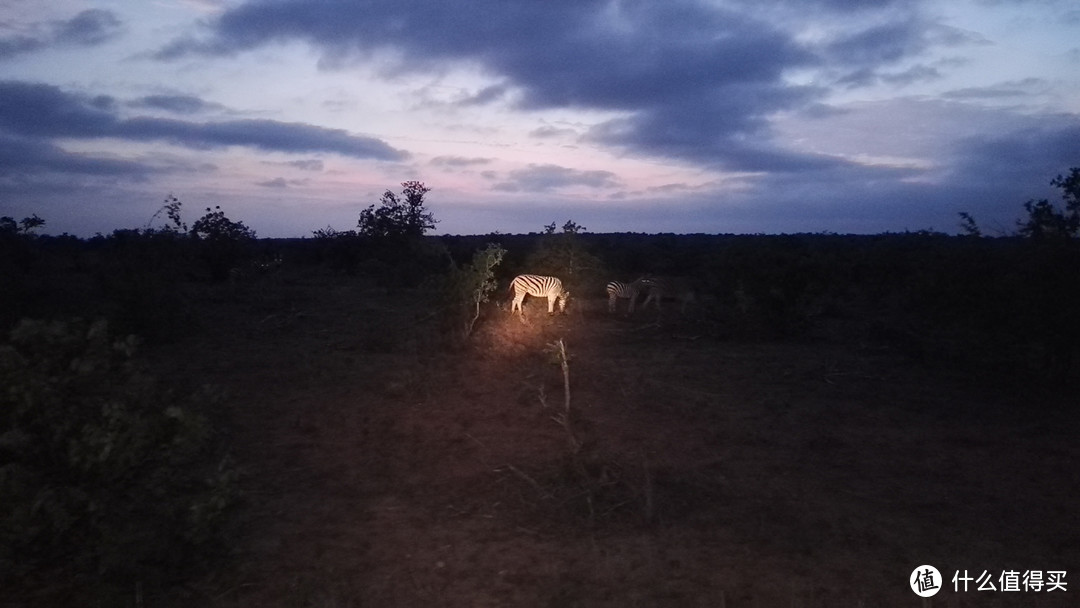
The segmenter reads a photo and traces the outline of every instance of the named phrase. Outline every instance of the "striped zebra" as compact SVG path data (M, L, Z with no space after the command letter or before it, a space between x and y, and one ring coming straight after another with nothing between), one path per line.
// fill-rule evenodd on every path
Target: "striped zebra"
M661 299L675 299L681 303L680 312L685 312L687 305L696 302L696 295L692 280L682 277L664 277L646 276L638 279L632 285L633 295L630 300L629 313L633 312L638 293L644 292L648 295L642 305L643 310L650 302L654 303L658 311L661 309Z
M537 297L546 297L548 301L548 313L553 314L556 300L558 301L560 312L564 312L569 293L563 286L561 280L555 277L526 274L515 277L510 286L515 295L511 308L511 315L515 310L522 312L522 303L526 295Z
M617 299L626 299L630 300L629 310L632 311L633 307L633 303L638 294L633 283L627 283L619 281L612 281L607 284L606 289L608 296L608 308L610 313L616 312L617 304Z

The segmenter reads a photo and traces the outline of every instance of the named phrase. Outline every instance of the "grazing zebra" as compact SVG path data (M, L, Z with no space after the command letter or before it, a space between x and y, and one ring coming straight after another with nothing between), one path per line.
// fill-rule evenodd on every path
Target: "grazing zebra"
M548 276L530 275L526 274L515 277L510 285L515 294L511 309L511 315L515 310L522 311L522 305L525 295L536 297L546 297L548 301L548 314L553 314L555 301L558 300L560 312L565 312L566 302L569 296L569 292L565 290L560 279Z
M685 312L687 305L696 301L696 296L692 280L681 277L663 277L645 276L635 281L632 285L634 293L630 301L629 312L633 313L637 293L644 291L648 294L641 308L647 307L649 303L653 302L659 311L661 307L661 300L666 298L679 300L681 304L680 313Z
M630 299L630 304L629 310L633 310L633 302L638 295L638 291L633 283L628 283L617 281L612 281L607 284L606 289L609 301L608 306L610 314L616 312L617 302L618 299Z

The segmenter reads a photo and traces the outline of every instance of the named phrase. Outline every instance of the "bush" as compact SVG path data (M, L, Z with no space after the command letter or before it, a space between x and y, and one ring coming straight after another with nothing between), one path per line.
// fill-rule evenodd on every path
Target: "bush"
M215 398L206 392L183 398L164 388L134 364L135 337L112 341L106 323L22 321L11 333L9 344L0 345L0 497L0 586L45 576L74 583L90 580L156 582L201 562L219 547L227 514L237 498L235 469L216 447L209 421L192 410Z
M444 304L448 324L454 334L466 339L470 336L481 313L481 304L486 303L491 295L497 288L494 270L503 260L507 250L496 244L488 244L485 249L476 251L470 264L459 268L456 264L452 264L448 274L441 278L442 283L439 295Z
M562 227L562 232L557 232L555 223L547 225L537 244L536 249L530 253L526 261L526 273L557 276L572 294L603 293L603 288L606 283L604 263L589 251L582 236L586 229L569 219Z

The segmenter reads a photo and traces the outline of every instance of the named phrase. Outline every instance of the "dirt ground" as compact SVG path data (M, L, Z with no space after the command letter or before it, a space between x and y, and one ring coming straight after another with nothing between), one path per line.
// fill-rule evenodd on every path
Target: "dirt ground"
M386 293L353 280L312 277L266 285L234 286L214 296L198 335L152 352L154 362L171 375L219 386L226 391L234 454L246 473L236 552L229 566L146 605L245 607L475 606L719 606L729 608L883 606L1076 606L1080 592L1080 479L1075 409L1035 387L982 387L969 376L917 365L850 332L792 343L713 341L673 311L608 316L604 299L576 301L569 314L549 318L538 301L526 306L525 321L495 309L465 348L447 349L422 325L428 314L409 293ZM1065 570L1068 592L970 591L953 593L952 575L966 570L973 579L987 570L997 588L1003 571ZM911 572L922 563L938 567L947 587L931 601L920 600L907 585ZM561 366L548 345L561 339L568 353L569 409Z

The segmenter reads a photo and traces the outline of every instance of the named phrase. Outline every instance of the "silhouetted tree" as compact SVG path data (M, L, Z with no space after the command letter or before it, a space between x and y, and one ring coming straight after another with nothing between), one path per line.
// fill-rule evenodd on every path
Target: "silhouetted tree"
M227 278L231 269L240 265L241 260L250 253L248 245L256 238L256 233L242 222L230 220L217 205L213 210L206 208L206 214L193 224L190 233L199 245L199 254L213 281L221 281Z
M1023 205L1028 214L1028 219L1018 221L1020 235L1036 239L1073 238L1080 236L1080 167L1070 168L1068 176L1058 175L1050 184L1061 189L1065 207L1062 211L1045 198L1038 201L1030 200Z
M13 217L8 216L0 217L0 234L11 235L19 235L28 236L32 235L34 230L45 224L46 221L34 214L32 216L24 218L20 221L16 222Z
M378 207L372 205L361 212L358 224L359 235L373 237L405 237L422 236L437 223L433 215L424 206L424 196L432 190L419 181L402 182L403 189L401 198L388 189L384 194Z
M191 234L200 240L213 241L242 241L254 239L256 235L255 231L247 227L243 222L230 220L220 208L220 206L215 206L214 210L206 207L206 214L194 223L191 229Z

